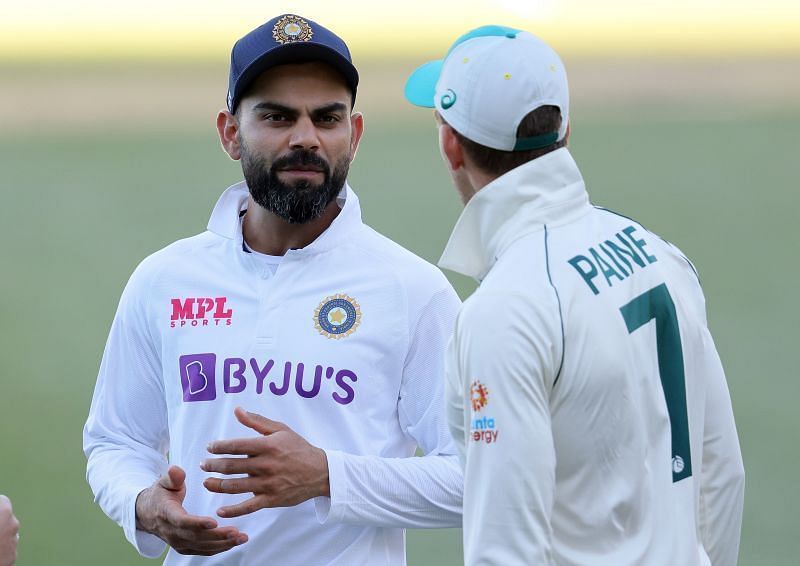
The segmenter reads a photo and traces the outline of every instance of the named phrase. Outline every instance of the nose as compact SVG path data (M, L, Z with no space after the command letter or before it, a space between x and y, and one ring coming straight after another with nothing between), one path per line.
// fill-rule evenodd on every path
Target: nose
M293 127L289 143L292 150L296 150L301 149L311 151L319 150L319 141L317 129L310 117L305 116L298 119Z

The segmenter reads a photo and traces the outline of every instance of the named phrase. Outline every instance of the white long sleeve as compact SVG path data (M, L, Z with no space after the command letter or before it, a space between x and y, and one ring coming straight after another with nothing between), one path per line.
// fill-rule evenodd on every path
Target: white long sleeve
M127 539L145 556L154 557L162 553L166 545L160 539L136 529L135 506L136 497L163 474L167 466L166 454L169 440L161 372L159 351L147 329L147 312L138 299L147 293L139 274L134 273L122 297L109 336L101 365L88 419L84 429L84 451L88 459L87 478L98 504L109 517L122 527Z
M416 326L405 366L398 407L399 417L404 433L415 441L425 455L418 458L385 458L374 456L358 456L338 451L327 450L332 498L318 498L317 507L320 520L383 527L432 528L461 526L461 510L463 486L461 468L444 417L444 387L443 352L451 334L460 302L452 290L447 288L435 294L423 311Z
M544 313L530 301L519 295L478 292L465 305L458 319L456 335L448 353L449 413L454 435L462 440L466 489L464 495L464 544L466 565L552 564L552 531L550 519L555 493L555 458L549 407L550 392L560 358L560 331L552 332L553 313Z
M735 566L738 559L744 501L744 471L727 383L713 340L709 332L704 328L701 350L704 354L705 367L704 372L707 377L706 406L700 491L700 502L699 525L702 542L713 566Z

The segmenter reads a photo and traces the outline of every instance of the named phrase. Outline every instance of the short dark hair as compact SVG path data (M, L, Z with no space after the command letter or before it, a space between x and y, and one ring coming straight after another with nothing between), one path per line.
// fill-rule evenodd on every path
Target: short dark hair
M507 151L487 147L467 138L453 128L454 132L466 155L476 166L486 173L497 176L502 175L530 161L566 145L566 137L546 147L531 150ZM547 105L538 108L527 114L521 121L517 130L517 138L533 137L558 131L561 125L561 112L557 106Z

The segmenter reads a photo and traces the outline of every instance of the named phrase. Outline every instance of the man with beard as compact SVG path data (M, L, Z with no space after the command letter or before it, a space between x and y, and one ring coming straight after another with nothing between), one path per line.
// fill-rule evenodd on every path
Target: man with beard
M166 564L405 564L404 529L460 526L462 478L443 414L442 353L460 303L455 292L438 270L367 227L361 221L358 199L345 180L363 131L363 117L352 110L359 78L344 41L320 25L294 15L282 15L247 34L233 47L227 109L219 113L217 125L222 146L231 158L241 161L245 180L225 191L214 209L206 232L171 245L146 259L130 278L112 326L84 435L88 480L102 509L123 528L129 541L145 556L156 557L169 545ZM211 562L196 555L218 555ZM418 447L426 456L411 458Z

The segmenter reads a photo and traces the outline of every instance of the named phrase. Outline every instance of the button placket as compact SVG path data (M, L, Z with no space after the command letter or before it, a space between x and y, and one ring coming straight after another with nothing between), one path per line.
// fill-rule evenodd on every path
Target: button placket
M257 347L268 347L274 345L277 325L275 319L277 307L278 299L276 295L278 285L276 283L276 276L271 273L267 267L261 272L258 284L259 295L258 300L258 307L255 342Z

